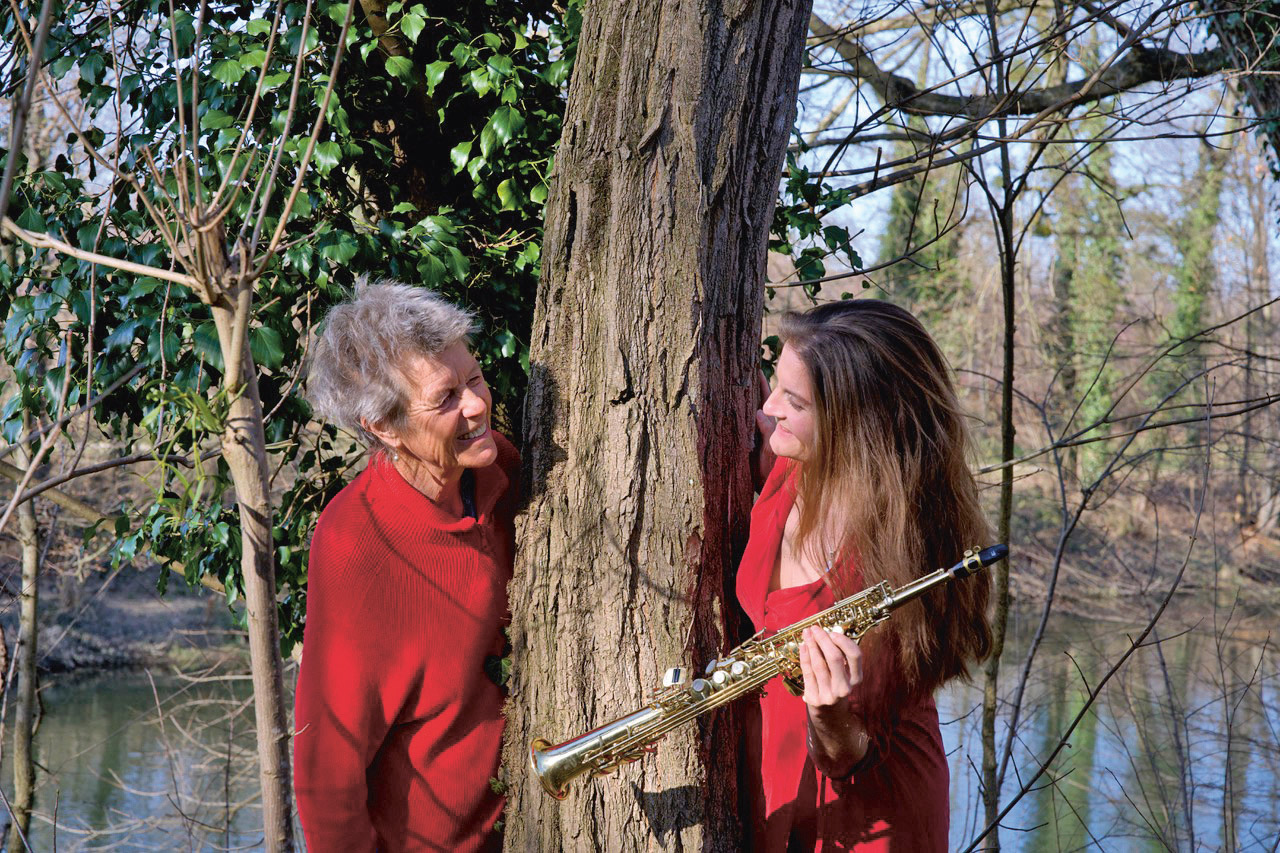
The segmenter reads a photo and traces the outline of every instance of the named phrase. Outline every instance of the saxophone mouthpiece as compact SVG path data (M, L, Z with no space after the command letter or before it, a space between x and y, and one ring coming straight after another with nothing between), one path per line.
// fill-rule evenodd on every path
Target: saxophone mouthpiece
M976 547L965 552L964 558L951 569L950 573L956 578L963 578L1008 556L1008 546L1004 543L993 545L979 551Z
M983 566L988 566L998 561L1007 557L1009 550L1007 544L996 544L981 551L978 556Z

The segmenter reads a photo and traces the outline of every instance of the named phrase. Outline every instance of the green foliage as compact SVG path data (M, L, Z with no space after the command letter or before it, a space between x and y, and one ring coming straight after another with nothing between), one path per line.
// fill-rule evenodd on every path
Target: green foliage
M863 261L852 245L852 237L846 228L823 222L828 215L848 204L852 199L847 189L833 187L801 163L796 152L789 152L780 199L776 209L768 250L790 257L806 294L811 298L815 298L827 273L827 264L833 257L852 270L860 269Z
M476 344L499 405L498 425L518 439L533 303L540 263L541 211L580 19L575 3L562 19L545 0L488 0L435 4L392 2L385 39L399 39L405 55L386 56L358 5L322 133L282 232L282 248L257 284L249 343L262 395L278 511L274 532L284 645L300 641L308 541L319 509L347 480L348 443L330 428L315 429L299 380L309 330L363 273L429 286L479 312L485 327ZM177 259L147 211L169 215L179 193L228 205L228 246L276 231L321 104L348 3L317 0L308 19L306 3L285 0L272 46L273 4L221 5L200 24L195 1L135 0L112 8L71 0L50 33L47 68L54 78L73 85L86 108L82 135L70 134L45 167L20 169L10 213L23 228L50 234L79 248L163 269L177 268ZM44 416L55 410L64 369L73 371L69 406L98 394L139 363L142 374L95 407L96 419L123 445L195 456L216 449L227 401L217 394L224 365L210 311L186 287L15 244L12 263L0 266L0 307L6 316L2 357L14 369L16 396L0 415L5 436L17 436L22 410ZM225 584L230 601L240 594L238 521L226 465L216 457L191 468L166 463L151 499L130 510L112 556L125 561L145 550L185 565L189 583L210 575ZM279 151L277 180L261 221L251 216ZM136 183L113 179L88 146L136 177ZM300 45L305 51L292 114L294 64Z

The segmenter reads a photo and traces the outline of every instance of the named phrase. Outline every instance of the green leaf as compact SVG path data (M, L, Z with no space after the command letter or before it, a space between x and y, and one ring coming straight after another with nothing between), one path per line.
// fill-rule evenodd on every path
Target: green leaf
M340 264L346 264L355 256L358 250L358 244L352 235L342 232L336 232L330 235L330 241L321 248L321 255Z
M223 361L221 349L215 325L212 321L206 321L195 329L192 337L195 350L207 363L220 371L223 370Z
M27 207L17 219L15 224L26 230L36 232L43 232L47 229L47 224L45 219L37 209L33 207Z
M488 67L496 74L501 77L511 76L514 71L514 63L511 57L503 55L495 55L490 57L487 63Z
M224 59L214 65L211 73L214 78L229 86L238 82L243 77L245 70L243 66L237 60L231 59Z
M533 187L529 193L529 198L531 202L541 205L545 202L548 194L548 188L546 183L542 182Z
M164 358L169 365L173 364L178 356L181 342L178 336L171 327L166 327L165 334L161 336L158 328L149 335L147 342L147 352L150 359L159 362L162 350Z
M400 21L400 26L401 30L404 34L412 43L416 43L421 33L425 27L425 20L421 13L412 11L405 14Z
M313 210L313 204L309 193L304 191L299 193L296 199L290 215L290 219L304 218L310 215Z
M336 141L326 141L317 144L313 157L318 169L322 175L327 173L340 162L342 152L341 147Z
M517 345L517 341L514 335L508 330L504 330L497 335L497 339L500 345L500 352L503 357L508 358L515 353Z
M270 90L278 87L290 79L291 75L289 71L282 71L271 74L269 74L263 78L262 84L264 90Z
M428 96L434 95L435 87L440 83L448 69L451 67L452 63L442 60L438 60L425 66L424 70L427 87Z
M109 352L121 349L127 349L133 342L137 329L142 325L141 321L134 319L123 321L105 340L105 351Z
M49 67L49 71L55 79L62 79L75 64L75 56L70 54L64 54L53 60Z
M242 67L245 71L258 70L263 64L266 59L266 52L262 49L254 49L242 55L239 61Z
M496 191L503 210L511 210L515 209L516 192L510 178L504 180L497 186Z
M270 327L263 327L252 329L249 336L250 351L255 363L272 370L278 370L283 362L283 346L280 334Z
M469 83L478 96L483 96L489 92L492 87L489 71L485 68L478 68L471 71L467 76Z
M504 144L509 141L525 127L525 120L519 112L510 106L505 105L496 109L488 124L493 126L497 140Z
M412 75L413 69L413 63L410 58L401 56L393 56L386 59L386 71L394 77L403 79L407 81Z
M215 130L225 128L231 126L235 121L234 117L223 111L216 109L208 109L201 120L202 127L207 130Z
M450 152L450 156L455 169L455 174L461 171L466 165L469 159L473 141L469 140L456 145Z
M104 58L102 54L94 52L80 58L79 73L81 80L91 84L95 84L101 81L105 64Z
M336 2L329 5L325 11L328 17L336 23L342 25L347 18L348 3L344 2Z
M269 34L271 27L271 22L264 18L256 18L249 21L246 28L249 35L259 36ZM345 7L339 6L342 10L345 15Z

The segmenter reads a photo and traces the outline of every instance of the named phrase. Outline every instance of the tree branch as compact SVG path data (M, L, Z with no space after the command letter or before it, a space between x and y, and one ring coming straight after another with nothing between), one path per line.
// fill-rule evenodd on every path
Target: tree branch
M1135 44L1124 58L1116 62L1095 80L1091 77L1042 88L1019 91L1015 88L1006 95L948 95L922 90L907 78L881 70L859 42L833 28L816 15L810 15L811 34L834 49L850 66L852 76L867 82L886 104L911 115L964 117L981 120L1004 116L1033 115L1062 106L1089 103L1152 82L1165 82L1177 79L1196 79L1228 69L1231 65L1231 54L1221 47L1189 55L1162 48Z
M114 522L115 517L103 514L93 507L55 488L50 488L43 493L44 498L61 507L89 524L108 522ZM0 475L21 483L27 472L7 462L0 461ZM217 581L210 577L202 576L199 582L205 587L220 594L225 594L225 588ZM185 566L175 561L167 561L163 564L173 572L185 576Z
M49 248L69 256L95 264L99 264L125 272L157 278L186 286L196 292L200 292L201 288L193 277L185 274L115 258L86 250L80 249L47 234L28 231L22 228L7 216L0 220L0 227L31 246L39 248Z

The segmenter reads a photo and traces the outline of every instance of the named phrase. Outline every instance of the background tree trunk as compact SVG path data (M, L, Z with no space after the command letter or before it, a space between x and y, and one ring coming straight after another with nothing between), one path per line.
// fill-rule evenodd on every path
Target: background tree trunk
M253 281L232 275L221 224L203 231L203 256L208 275L205 286L217 332L224 363L223 384L231 399L220 444L235 487L241 532L241 563L246 607L263 812L264 847L272 853L287 853L294 849L289 743L291 733L283 683L283 662L280 645L273 537L273 517L262 405L255 366L248 343Z
M736 713L717 714L668 738L655 755L603 782L579 783L562 805L544 795L526 767L530 736L564 739L641 707L668 666L704 662L739 639L731 579L744 542L752 492L746 454L752 445L766 247L785 147L792 129L809 1L639 4L616 0L587 6L547 210L544 261L533 328L524 479L531 499L517 530L521 545L512 589L514 668L505 765L508 783L507 849L647 850L653 836L667 849L736 850L740 843Z
M34 803L35 769L32 749L34 725L36 720L38 609L38 582L40 566L40 547L38 525L34 509L34 501L26 501L17 508L18 534L22 555L22 581L20 597L19 629L16 650L16 689L13 738L14 793L12 803L12 822L6 848L11 851L26 850L25 836L29 829L31 812ZM17 452L18 464L25 469L32 461L25 447L20 445Z

